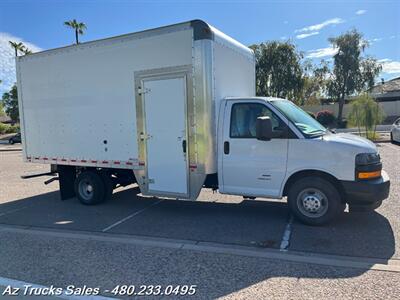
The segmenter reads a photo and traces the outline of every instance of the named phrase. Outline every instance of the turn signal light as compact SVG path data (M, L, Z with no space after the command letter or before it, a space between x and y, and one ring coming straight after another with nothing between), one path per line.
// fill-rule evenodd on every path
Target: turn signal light
M381 170L377 171L369 172L359 172L358 175L358 179L369 179L376 178L381 176Z

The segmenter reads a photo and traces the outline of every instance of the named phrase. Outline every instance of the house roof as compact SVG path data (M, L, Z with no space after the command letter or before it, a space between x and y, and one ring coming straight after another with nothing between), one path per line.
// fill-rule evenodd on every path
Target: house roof
M400 92L400 77L397 77L392 79L374 86L371 90L371 94L376 94L374 95L381 94L392 93L396 92Z

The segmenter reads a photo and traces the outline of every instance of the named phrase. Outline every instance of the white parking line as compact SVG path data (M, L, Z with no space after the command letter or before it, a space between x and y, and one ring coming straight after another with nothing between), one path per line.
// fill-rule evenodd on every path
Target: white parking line
M290 243L291 232L292 228L293 216L291 215L285 228L285 230L282 237L280 247L280 251L287 251Z
M0 277L0 286L6 287L10 287L14 289L17 288L19 289L18 293L17 298L24 298L22 297L27 296L38 297L34 295L29 295L29 291L37 290L35 291L41 290L44 294L52 288L50 287L36 284L3 277ZM116 299L112 298L94 295L90 296L86 296L68 295L71 293L66 290L62 289L61 293L54 294L50 293L41 295L42 296L53 297L63 299L82 299L101 300ZM7 296L7 295L11 296L13 295L5 294L5 289L4 291L0 291L0 295ZM54 287L57 288L59 287Z
M109 226L103 229L102 232L106 232L115 227L137 215L150 208L151 207L156 205L165 200L162 199L134 213L124 218Z

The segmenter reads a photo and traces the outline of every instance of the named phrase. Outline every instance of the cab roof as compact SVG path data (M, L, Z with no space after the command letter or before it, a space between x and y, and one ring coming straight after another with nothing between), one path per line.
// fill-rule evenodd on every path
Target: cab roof
M255 97L226 97L225 99L229 101L236 100L234 101L247 100L245 101L252 100L260 100L269 102L270 101L277 101L288 100L286 99L274 97L257 97L253 96Z

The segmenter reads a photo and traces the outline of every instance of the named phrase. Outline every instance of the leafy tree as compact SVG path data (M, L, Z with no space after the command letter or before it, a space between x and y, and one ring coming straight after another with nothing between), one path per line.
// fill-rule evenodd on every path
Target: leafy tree
M301 94L304 85L302 65L301 64L302 54L296 50L296 46L289 41L283 42L273 41L250 46L255 51L256 65L256 91L257 95L279 97L293 99L298 98Z
M69 27L75 31L75 34L76 44L79 44L79 35L80 35L84 34L84 30L88 29L87 28L85 23L79 22L75 19L72 20L64 22L64 26L65 25Z
M2 97L6 114L10 117L13 123L17 123L19 122L19 118L18 99L17 86L14 84L9 92L4 93Z
M1 100L0 102L0 117L4 116L5 115L3 102Z
M314 65L309 59L303 63L304 76L303 74L303 87L301 92L301 96L298 105L315 105L320 103L319 99L326 93L327 83L327 76L329 73L329 67L326 61L322 60L319 65Z
M361 33L356 30L352 30L335 38L330 38L329 40L333 47L338 49L337 53L334 57L334 65L331 76L331 79L328 84L328 93L334 100L339 102L338 122L342 122L343 106L345 102L345 98L350 95L366 90L373 86L375 77L379 74L382 68L374 58L365 58L361 56L368 45L367 41L364 40Z
M18 56L18 51L19 51L23 52L25 48L24 44L22 42L16 43L18 42L9 41L10 46L15 50L15 56Z
M350 124L358 127L359 134L361 135L361 128L365 129L367 139L368 138L374 138L376 130L376 125L382 122L384 118L384 114L383 110L375 100L370 96L366 92L354 100L351 105L351 109L349 115L349 120Z
M0 116L4 116L5 115L3 102L1 100L0 102ZM0 80L0 85L2 82L2 80Z

